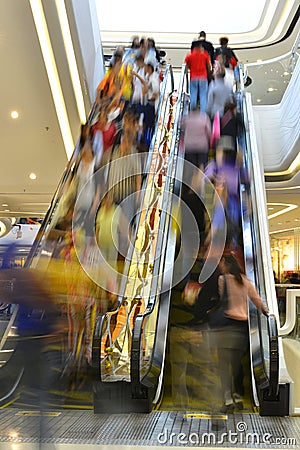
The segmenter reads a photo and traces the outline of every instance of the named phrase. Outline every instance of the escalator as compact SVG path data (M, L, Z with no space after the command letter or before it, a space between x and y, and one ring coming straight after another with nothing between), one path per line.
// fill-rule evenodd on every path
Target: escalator
M35 303L26 310L26 319L30 318L36 327L42 330L39 336L29 336L25 339L19 335L20 317L20 307L15 305L13 314L1 341L1 349L7 356L0 369L0 403L2 407L12 403L18 407L30 407L36 403L36 393L24 388L24 348L30 349L23 345L25 341L40 342L44 359L50 368L51 376L46 402L53 407L92 409L92 397L93 373L91 365L91 344L97 316L113 308L117 291L121 289L126 279L126 263L124 271L113 270L116 283L111 287L105 277L108 272L107 266L91 247L87 255L88 264L82 263L81 254L86 251L88 238L84 233L84 226L74 222L70 205L70 192L72 188L72 182L76 176L80 154L80 142L79 140L73 155L66 168L26 261L25 269L34 269L39 285L51 286L51 313L47 313L46 298L41 299L40 306ZM169 115L162 119L169 105L170 92L174 90L172 70L168 65L161 87L161 95L156 127L149 152L145 155L147 171L152 172L150 168L152 151L167 134L167 123L159 128L159 124L164 120L169 121ZM26 271L17 272L13 295L23 296L26 304L26 289L34 296L35 283L30 284ZM100 169L97 180L102 185L110 168L109 164ZM53 317L53 333L48 333L49 340L41 341L47 334L44 327L49 321ZM99 111L94 107L91 112L87 124L93 124ZM144 176L141 193L148 178ZM78 196L74 208L76 214ZM132 256L127 255L127 261Z
M158 244L148 297L143 292L136 301L144 305L131 315L127 313L126 332L129 336L126 342L126 355L119 340L117 352L114 348L116 342L111 338L114 328L107 317L103 317L99 322L96 330L94 351L96 376L100 377L95 388L94 412L146 412L152 409L166 408L165 398L169 396L169 404L167 408L177 410L188 406L174 403L174 396L170 388L170 364L168 348L172 347L172 328L169 323L175 296L180 294L180 283L184 277L187 261L192 255L183 235L180 247L179 226L174 223L180 221L180 212L186 221L186 210L180 211L179 199L183 177L183 163L184 149L180 129L182 119L188 108L186 71L183 66L178 92L178 98L173 129L173 136L168 164L168 175L171 179L165 190L165 207L161 208L160 223L163 228L158 227ZM248 408L255 411L259 410L261 415L289 415L289 381L286 373L281 344L277 331L277 303L270 259L266 217L263 212L265 210L264 189L255 143L254 127L251 121L251 103L248 97L243 91L241 78L241 91L237 93L238 104L246 125L238 141L244 152L244 162L240 176L240 198L242 222L243 259L246 274L256 287L260 295L267 305L270 312L269 317L261 316L257 310L249 305L249 355L245 362L248 402ZM202 329L201 336L202 342L197 342L201 355L199 359L202 371L195 385L186 378L187 389L191 395L201 380L203 373L207 375L204 392L209 393L209 397L205 394L201 400L190 406L195 410L212 412L218 410L218 393L215 387L217 381L214 372L214 359L204 358L210 350L209 341L209 330ZM206 262L201 272L204 279L209 270L209 258L222 240L219 235L212 235L212 242ZM123 370L118 378L111 376L112 372L116 373L124 361ZM187 254L180 254L183 248L188 248ZM174 333L179 340L185 337L178 337L178 328ZM185 376L185 368L181 366L181 372ZM200 366L196 365L195 377ZM202 202L207 202L207 198L202 198ZM180 357L177 362L183 363ZM179 375L175 377L178 383Z
M95 331L93 344L94 388L94 411L97 413L109 411L115 412L142 411L149 411L150 405L147 391L132 393L131 370L135 365L131 360L134 354L134 329L136 325L136 319L141 312L146 312L157 305L156 298L157 290L163 276L164 263L167 241L167 234L163 232L170 227L170 216L168 212L171 205L170 195L173 191L174 163L178 146L174 139L174 123L178 122L179 112L178 106L182 93L176 92L172 89L161 104L161 118L158 122L157 130L155 134L156 138L149 160L149 167L136 227L136 236L133 242L132 251L125 271L128 275L124 281L124 285L115 310L99 317ZM152 356L147 350L147 360L151 360ZM172 275L172 265L169 269L169 275Z
M268 317L259 314L255 307L249 302L249 330L250 352L249 356L244 363L244 367L248 374L245 378L248 389L248 397L247 406L250 411L259 410L261 415L289 415L289 378L286 372L281 343L278 337L276 315L278 318L276 294L275 296L271 260L268 250L269 246L267 226L267 219L261 211L265 211L263 177L258 176L261 170L253 160L257 157L255 142L254 130L249 118L251 109L250 99L242 93L237 95L239 102L239 106L247 128L243 130L244 136L239 136L239 144L244 148L244 164L240 176L240 192L242 219L243 258L246 274L256 287L260 295L267 303L270 313ZM196 392L203 392L203 398L193 402L193 406L203 411L215 411L215 403L219 401L218 391L215 387L216 380L212 374L215 368L215 360L204 355L211 350L208 342L210 334L204 326L202 330L202 342L198 343L198 351L202 350L203 354L200 358L200 371L199 366L195 368L197 378L203 377L196 384ZM193 377L191 377L189 388L192 397L195 393L193 389ZM178 341L178 327L175 332L177 343ZM172 351L173 345L172 338L170 338L170 346ZM179 376L175 375L175 385ZM171 394L169 385L169 393L166 387L167 395ZM179 352L173 351L173 355Z

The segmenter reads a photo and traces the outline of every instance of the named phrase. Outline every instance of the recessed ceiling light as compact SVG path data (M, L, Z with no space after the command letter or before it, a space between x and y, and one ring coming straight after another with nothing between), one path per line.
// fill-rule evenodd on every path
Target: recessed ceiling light
M10 212L10 210L8 209L3 210L6 212Z
M274 208L272 207L268 207L268 210L274 210Z
M277 88L269 87L267 90L267 92L273 92L279 90Z
M282 222L278 222L278 225L282 225Z
M261 63L262 61L262 59L257 59L257 63Z
M19 113L16 111L12 111L11 114L11 118L13 119L17 119L19 117Z
M297 219L294 219L294 221L299 222L300 220L299 218L295 218Z
M261 99L259 97L256 101L258 102L256 103L260 103L261 101Z
M3 207L7 207L9 205L5 203L2 204Z
M30 173L29 177L31 180L35 180L37 177L38 176L34 173Z
M288 76L289 74L290 73L286 71L282 74L285 76Z

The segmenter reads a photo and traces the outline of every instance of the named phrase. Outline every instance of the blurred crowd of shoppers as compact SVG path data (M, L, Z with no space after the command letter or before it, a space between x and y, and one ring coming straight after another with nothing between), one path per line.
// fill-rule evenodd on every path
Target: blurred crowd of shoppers
M81 127L81 134L70 166L72 167L61 189L61 199L54 212L48 239L44 245L53 257L65 261L70 267L78 263L93 267L96 256L95 241L97 241L102 253L108 257L110 266L116 269L121 267L130 244L133 218L138 205L143 171L143 161L139 159L139 154L149 149L157 115L164 64L163 57L165 53L156 48L154 38L134 36L129 46L118 46L111 59L105 75L97 87L96 98L91 119ZM205 75L211 72L216 60L220 61L220 54L216 54L202 32L197 41L192 44L191 54L188 58L191 74L191 114L185 119L186 137L186 154L189 161L204 170L208 166L210 142L213 131L212 114L204 115L209 97ZM68 308L70 326L69 349L73 359L91 360L91 338L93 331L92 318L96 313L112 308L115 298L112 293L117 278L103 282L104 287L101 294L101 302L97 304L94 291L85 280L82 284L85 288L85 301L78 305L75 277L68 278L71 293ZM203 227L203 215L194 208L199 227ZM197 95L200 86L201 115L197 113ZM189 202L191 207L195 206L193 195L189 195ZM114 252L109 250L109 245L114 242ZM104 213L108 220L103 220ZM216 82L211 80L210 86Z
M215 111L211 111L213 102L222 116L223 113L222 108L223 104L222 99L225 95L224 91L221 96L217 101L213 98L220 90L219 86L221 82L227 87L229 92L233 91L234 87L237 68L238 59L233 50L228 45L229 41L227 37L221 37L219 41L221 45L214 50L212 43L206 40L206 33L201 31L197 40L192 41L191 50L184 58L190 72L190 100L192 109L197 105L199 99L200 107L200 111L204 113L207 112L213 118ZM215 86L216 79L218 81ZM222 91L225 89L221 88Z
M61 198L54 213L50 231L44 245L52 256L52 264L55 268L55 261L63 261L68 291L67 313L68 319L68 363L65 370L80 372L81 368L91 363L92 341L96 316L113 308L117 297L116 293L120 275L122 273L131 238L135 215L138 209L145 157L151 142L156 119L160 95L160 84L163 78L164 62L161 58L165 53L157 49L152 38L134 36L129 47L118 46L110 59L105 75L97 87L95 102L88 122L82 125L80 137L70 164L71 169L61 189ZM89 277L97 282L92 283ZM83 272L82 267L88 275Z
M157 49L152 38L134 36L129 47L119 46L114 53L104 76L97 87L95 101L88 121L81 126L80 137L57 197L58 201L53 210L51 223L43 240L40 260L37 266L42 268L45 260L50 259L45 264L48 273L53 275L54 283L48 296L59 298L61 303L60 313L67 321L61 331L66 333L66 355L63 371L77 386L81 385L83 372L91 366L92 341L97 315L113 309L117 296L117 286L130 243L134 220L138 205L145 160L144 155L149 149L155 124L160 96L160 84L163 78L164 62L162 58L165 53ZM28 310L34 311L36 306L28 289ZM39 332L34 325L30 331L33 335Z
M61 199L53 215L53 219L42 244L44 255L51 255L51 264L57 273L55 261L59 260L64 265L59 267L65 275L67 298L65 307L68 324L63 324L67 329L67 363L64 371L79 371L84 364L91 364L93 334L98 313L113 309L116 298L116 285L130 244L134 216L138 207L143 171L143 162L138 155L149 149L157 114L163 70L162 52L157 49L153 39L134 36L129 47L118 47L112 57L105 75L98 85L92 120L82 126L79 142L70 165L72 169L61 189ZM239 245L240 214L238 180L242 153L236 141L244 125L238 112L234 91L234 71L238 59L228 45L228 38L220 38L220 47L215 50L202 30L185 59L190 72L190 111L183 119L185 160L200 170L193 179L196 189L183 188L183 198L193 212L200 235L200 245L195 254L206 257L210 242L210 232L224 229L224 216L228 227L226 245L228 251L238 251ZM263 312L267 314L267 309L238 262L231 254L224 254L206 282L196 290L194 303L185 308L194 315L187 327L197 324L198 319L208 327L195 335L194 329L183 326L183 333L170 331L173 357L171 361L174 393L180 407L188 407L188 390L186 386L187 355L207 355L205 364L211 364L209 352L213 347L216 351L221 384L223 407L226 412L236 404L241 409L244 395L242 360L247 346L247 297ZM208 321L208 302L224 299L226 291L226 307L222 310L227 323L209 340L204 332L216 330L213 321ZM206 223L203 180L210 180L220 201L215 203L209 230ZM35 292L29 295L43 294L41 284L34 279ZM91 283L89 268L96 270L92 274L101 278L99 283ZM53 312L52 295L49 299L49 318ZM213 392L210 379L206 393ZM52 333L46 327L42 334ZM109 272L103 261L114 271ZM202 369L201 364L197 364L197 372ZM199 204L198 193L203 200ZM35 308L34 301L29 308ZM102 256L99 260L99 249Z
M224 228L224 211L228 229L227 238L234 248L238 245L240 218L238 179L242 160L242 148L238 144L238 136L242 140L243 126L243 120L237 109L237 105L235 89L235 71L238 59L234 52L228 45L228 38L220 37L220 46L215 49L211 42L207 41L205 32L201 31L197 40L192 41L191 50L184 59L190 74L190 109L183 121L185 154L185 159L196 166L215 187L215 199L219 200L213 206L211 225L206 242L211 238L211 231L217 231ZM204 185L199 176L198 184L199 192L204 196Z
M108 69L104 77L99 84L97 89L96 104L101 108L103 101L108 98L113 104L117 105L121 108L120 119L129 105L139 117L139 143L146 151L149 147L154 127L159 100L160 84L163 78L163 70L165 62L162 57L166 52L160 51L156 48L154 39L149 38L134 36L130 47L118 46L110 61Z

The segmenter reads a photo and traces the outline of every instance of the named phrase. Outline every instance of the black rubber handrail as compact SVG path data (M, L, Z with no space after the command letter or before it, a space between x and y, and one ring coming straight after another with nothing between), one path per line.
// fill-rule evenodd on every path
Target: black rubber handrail
M269 351L270 357L269 366L269 393L268 397L275 400L277 397L279 389L279 353L278 332L277 323L276 319L274 315L268 315L268 320L269 342Z
M102 334L104 323L106 318L106 314L102 314L96 319L96 323L93 336L92 345L92 359L91 363L94 376L94 379L97 380L101 379L101 348Z

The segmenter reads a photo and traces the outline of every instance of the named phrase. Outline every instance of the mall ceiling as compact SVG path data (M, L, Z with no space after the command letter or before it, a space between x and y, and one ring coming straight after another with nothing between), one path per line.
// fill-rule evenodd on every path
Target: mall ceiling
M0 0L0 55L2 66L0 77L1 87L0 120L0 140L2 159L0 170L0 217L44 216L67 163L67 156L76 143L82 121L67 62L61 24L56 4L64 4L68 19L79 71L85 113L89 113L90 103L84 84L84 73L72 9L72 1L24 0ZM279 102L288 83L290 75L284 75L290 66L291 56L287 56L284 60L271 62L266 70L262 62L285 55L291 51L299 32L299 0L259 0L259 17L252 15L248 30L244 20L250 8L254 10L248 1L227 0L220 3L217 15L208 10L204 12L200 2L192 8L186 5L184 16L168 2L162 3L168 7L169 14L161 10L162 6L154 3L151 7L155 13L152 20L150 13L137 15L139 9L132 4L130 10L119 0L114 3L114 8L123 20L123 25L118 24L115 13L105 16L103 2L95 0L97 4L103 52L106 56L111 55L117 45L128 45L133 34L152 36L158 47L166 51L166 61L175 68L180 68L192 41L202 28L206 30L208 39L217 46L220 35L227 35L242 64L255 63L248 68L254 83L247 89L252 93L253 103L274 104ZM51 62L44 60L32 11L33 6L42 9L46 17L47 29L52 46ZM280 202L299 203L296 193L286 191L279 196L274 192L270 197L273 203ZM51 83L50 64L53 60L60 83L60 90L57 94ZM300 213L297 208L284 216L292 223L296 219L300 219ZM62 98L62 107L58 108L58 93ZM61 124L65 120L65 134L61 132ZM18 112L18 118L11 118L12 111ZM190 16L196 17L195 24ZM142 22L147 15L147 23Z

